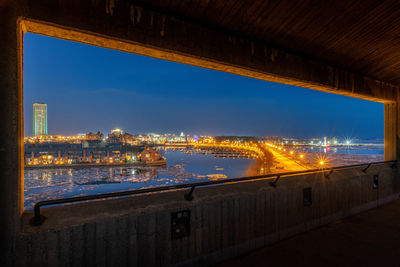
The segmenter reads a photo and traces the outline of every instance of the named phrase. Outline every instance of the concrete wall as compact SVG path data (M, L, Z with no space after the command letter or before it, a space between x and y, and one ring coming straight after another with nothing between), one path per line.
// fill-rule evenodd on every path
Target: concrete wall
M20 223L23 209L23 167L22 45L23 33L27 31L124 51L152 56L256 78L307 87L313 89L378 101L388 104L398 101L399 87L321 62L275 48L260 42L179 19L135 5L130 1L98 0L89 1L73 0L0 0L0 206L1 240L4 247L1 251L0 261L13 261L19 265L40 265L48 261L50 267L55 260L64 265L81 263L82 259L90 265L124 259L141 265L155 261L161 263L183 262L207 255L233 255L235 251L241 252L284 236L353 212L362 208L377 206L377 199L393 195L395 176L390 169L380 190L367 193L372 178L357 171L341 177L345 182L337 184L335 178L328 179L310 176L293 178L289 184L282 180L277 188L271 188L262 182L248 184L196 190L196 200L190 203L182 201L182 193L169 193L117 201L105 201L97 205L87 204L48 210L49 219L39 232ZM188 207L192 209L193 234L188 239L171 242L169 236L170 212ZM400 146L400 142L394 143L393 132L397 131L396 141L399 137L399 104L396 111L392 105L386 112L391 123L386 128L389 142L386 148ZM314 202L312 207L302 208L301 191L309 182L313 185ZM259 214L257 210L262 210L263 220L253 217ZM132 209L140 204L142 208ZM395 155L391 151L388 157Z
M194 200L190 202L183 200L184 190L128 198L50 208L44 209L43 214L48 218L41 227L32 227L27 222L32 215L31 211L25 213L23 227L14 248L13 261L16 266L83 266L137 266L194 265L204 266L252 250L344 217L375 207L392 200L398 198L398 180L394 174L396 170L387 165L371 166L365 174L361 168L356 168L336 171L327 178L321 173L281 178L276 187L272 187L269 180L264 180L201 188L194 190ZM191 210L191 236L171 241L171 212L186 210ZM312 187L312 206L303 206L303 188ZM373 177L379 174L379 189L373 189Z

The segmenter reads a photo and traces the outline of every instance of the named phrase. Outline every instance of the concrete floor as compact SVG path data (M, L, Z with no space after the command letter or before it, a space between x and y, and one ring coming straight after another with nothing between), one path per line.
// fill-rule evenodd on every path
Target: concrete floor
M233 266L244 266L248 267L253 266L400 266L400 199L376 209L368 211L296 236L267 247L254 251L249 254L217 264L218 267Z

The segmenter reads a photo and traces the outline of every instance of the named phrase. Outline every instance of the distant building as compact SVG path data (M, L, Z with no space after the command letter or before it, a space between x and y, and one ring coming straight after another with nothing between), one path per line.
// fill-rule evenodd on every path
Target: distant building
M130 144L130 145L137 144L138 142L136 137L135 136L128 133L124 133L123 130L119 129L113 129L107 138L107 143L111 143L110 144L114 143Z
M134 144L136 143L136 139L135 136L132 135L128 133L125 133L122 135L122 139L123 143L128 144Z
M121 144L106 144L105 142L97 143L97 140L84 140L83 143L50 143L28 144L24 144L25 163L27 166L44 165L78 164L89 163L100 163L104 164L113 163L129 163L136 162L139 155L143 148L139 146L125 146Z
M119 129L120 128L116 128L111 130L111 134L120 135L124 134L123 133L123 130Z
M115 129L111 130L111 134L108 135L107 142L110 143L123 143L123 132L122 130L117 128L118 129Z
M97 133L94 133L90 132L85 135L85 139L88 140L103 140L104 136L102 133L101 134L99 130Z
M37 136L46 135L48 134L47 123L47 104L41 103L34 103L33 106L33 136Z
M140 157L142 162L151 162L158 161L163 159L159 154L158 152L151 148L147 147L140 153Z

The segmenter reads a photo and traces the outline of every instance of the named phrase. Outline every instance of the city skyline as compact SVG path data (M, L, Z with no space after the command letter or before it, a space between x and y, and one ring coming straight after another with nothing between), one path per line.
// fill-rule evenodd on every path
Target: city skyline
M341 138L383 138L383 105L378 103L258 80L231 74L146 57L27 33L25 37L24 52L24 119L25 135L29 135L29 129L33 127L27 117L32 115L30 108L34 102L44 102L48 104L48 133L68 135L100 130L105 133L114 128L121 128L130 133L176 133L184 132L189 134L208 135L311 137L334 136Z

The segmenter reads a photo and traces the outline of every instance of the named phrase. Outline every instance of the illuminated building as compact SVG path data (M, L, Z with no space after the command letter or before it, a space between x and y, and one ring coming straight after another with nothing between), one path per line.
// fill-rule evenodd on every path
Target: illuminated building
M113 129L112 131L111 129L111 134L108 135L107 142L110 143L120 143L129 144L133 144L136 142L136 138L132 135L128 133L124 133L123 130L119 129Z
M41 103L34 103L33 106L33 136L36 136L47 135L47 104Z
M152 162L157 161L162 159L162 158L154 149L147 147L146 147L140 154L141 161L146 162Z
M123 133L123 130L119 129L120 128L116 128L111 130L111 134L120 135L124 134Z
M112 130L111 129L111 134L108 135L107 142L110 143L122 143L123 131L121 129L117 128Z
M85 139L88 140L103 140L104 136L103 134L98 131L99 132L95 133L90 132L86 134L85 135Z

